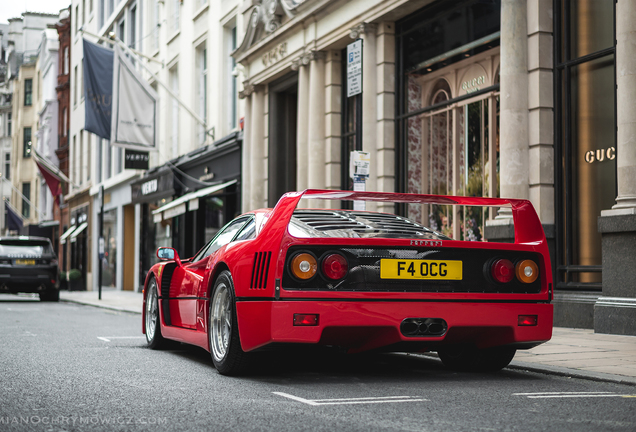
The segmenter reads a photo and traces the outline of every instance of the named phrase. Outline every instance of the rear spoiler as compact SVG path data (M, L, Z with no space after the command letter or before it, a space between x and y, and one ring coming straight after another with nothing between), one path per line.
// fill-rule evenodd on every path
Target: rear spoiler
M418 194L400 193L343 191L339 190L328 190L308 189L301 192L290 192L283 195L272 213L279 215L274 220L276 226L280 223L286 228L297 205L301 198L306 199L350 201L366 201L390 203L429 204L446 205L473 206L511 208L514 222L515 243L522 244L532 243L537 244L546 242L544 231L540 221L534 208L529 200L519 199L475 197Z

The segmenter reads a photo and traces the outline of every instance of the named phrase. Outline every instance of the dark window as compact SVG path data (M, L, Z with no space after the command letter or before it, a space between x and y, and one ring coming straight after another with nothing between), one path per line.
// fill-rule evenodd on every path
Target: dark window
M32 79L25 79L24 88L25 93L24 96L24 105L27 106L31 106L32 104Z
M353 181L350 176L349 169L351 151L362 151L362 95L360 94L351 97L347 97L347 70L346 63L343 62L342 71L342 82L343 82L341 95L342 99L342 121L341 128L342 132L341 157L341 190L353 190ZM341 201L342 208L352 208L352 201ZM346 58L346 47L342 52L342 58Z
M556 56L555 79L556 84L555 105L555 177L556 233L556 289L601 290L602 273L601 236L598 232L597 221L601 211L613 207L617 193L616 178L616 127L615 58L615 18L614 2L573 2L560 0L555 2L555 46Z
M31 157L32 147L32 131L31 127L26 127L24 128L23 139L23 157Z
M297 132L298 75L297 73L292 73L269 85L269 130L268 187L269 206L274 207L282 195L287 192L296 190L297 164L296 146Z
M22 204L22 214L24 218L30 218L30 204L31 194L30 196L31 185L29 182L25 182L22 186L23 203Z
M5 167L4 174L6 179L9 180L10 180L10 165L11 167L10 159L10 155L11 154L7 153L5 155Z
M7 118L7 132L6 136L9 137L11 136L12 128L12 113L8 113Z

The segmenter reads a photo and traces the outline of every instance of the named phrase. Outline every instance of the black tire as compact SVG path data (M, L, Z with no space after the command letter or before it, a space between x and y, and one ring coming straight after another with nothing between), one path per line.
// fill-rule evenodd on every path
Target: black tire
M148 347L152 349L158 349L164 346L166 342L161 333L159 307L156 281L153 276L150 280L147 287L146 302L144 318L144 325L146 338Z
M495 372L500 370L507 366L512 361L517 349L505 347L499 347L484 349L480 349L469 347L452 347L438 351L438 355L445 366L451 370L467 372Z
M218 372L223 375L236 375L247 370L249 363L249 355L242 350L238 328L236 309L236 305L233 282L229 271L223 271L216 280L211 295L209 304L208 331L209 350L214 364Z
M48 302L46 301L55 302L59 302L59 291L55 289L51 289L40 293L39 294L40 301Z

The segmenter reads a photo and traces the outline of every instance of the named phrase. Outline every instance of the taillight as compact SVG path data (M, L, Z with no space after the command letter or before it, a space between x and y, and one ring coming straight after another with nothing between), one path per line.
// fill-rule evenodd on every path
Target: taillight
M291 261L291 273L297 278L303 280L307 280L312 278L316 274L317 268L317 262L316 258L312 255L308 253L300 253L295 255Z
M322 262L322 270L324 275L328 278L334 280L338 280L343 278L347 274L348 270L348 265L347 261L344 256L336 253L333 253L324 258Z
M491 270L491 274L494 279L498 282L503 283L508 283L513 279L515 274L514 270L515 268L511 261L507 259L497 259L492 265Z
M518 280L524 283L533 283L538 277L538 266L534 261L530 260L523 260L516 265L516 275Z

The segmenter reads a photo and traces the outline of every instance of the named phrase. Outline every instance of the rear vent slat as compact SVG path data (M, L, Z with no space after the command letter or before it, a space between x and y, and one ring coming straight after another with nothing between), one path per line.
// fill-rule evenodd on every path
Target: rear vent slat
M400 237L405 238L423 238L442 239L446 238L443 234L435 232L424 226L400 216L382 213L363 212L342 210L323 211L307 210L296 210L293 215L294 221L304 227L310 232L315 232L332 237L350 237L345 233L349 233L354 237L379 237L386 236L392 238Z
M257 252L254 256L254 260L251 281L250 289L266 289L267 280L271 258L271 252Z

